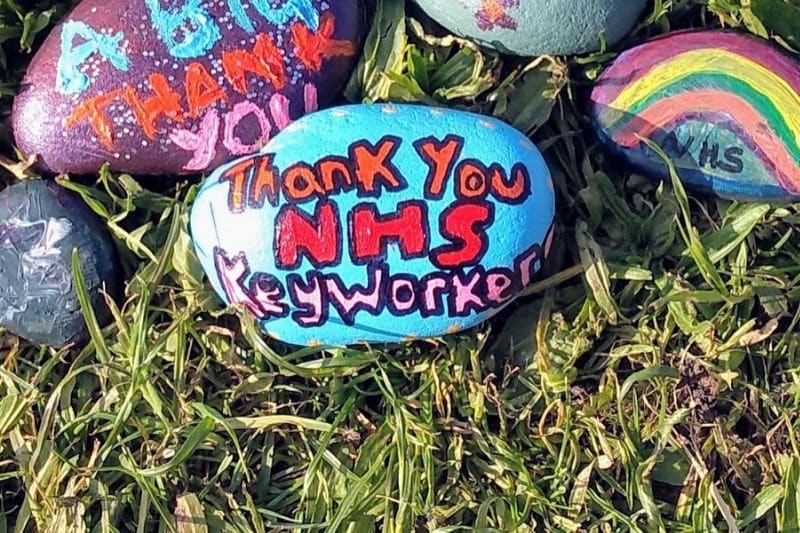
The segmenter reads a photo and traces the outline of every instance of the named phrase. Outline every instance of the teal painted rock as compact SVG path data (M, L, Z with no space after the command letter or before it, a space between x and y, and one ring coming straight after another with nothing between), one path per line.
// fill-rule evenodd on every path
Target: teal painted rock
M39 180L21 182L0 192L0 326L36 344L44 344L57 348L86 339L88 334L73 280L72 255L73 249L77 250L85 285L98 318L104 325L110 317L101 291L116 294L121 276L115 249L110 237L101 223L81 200L56 184Z
M216 291L228 303L240 304L255 315L268 335L298 345L344 345L362 342L393 342L438 336L470 328L488 319L513 300L532 279L550 250L554 213L554 194L550 173L539 151L524 135L494 119L462 112L417 106L359 105L332 109L306 116L288 127L256 155L245 157L219 168L207 179L192 209L191 228L195 249Z
M654 142L673 163L678 176L688 187L737 200L800 201L800 63L766 42L751 36L725 31L701 31L670 34L624 52L599 78L592 95L592 116L601 139L636 169L655 178L669 179L669 168L664 159L643 140Z
M634 26L645 5L646 0L416 0L417 4L432 18L451 31L503 52L524 56L551 55L567 55L597 51L600 47L602 33L610 45L622 39Z

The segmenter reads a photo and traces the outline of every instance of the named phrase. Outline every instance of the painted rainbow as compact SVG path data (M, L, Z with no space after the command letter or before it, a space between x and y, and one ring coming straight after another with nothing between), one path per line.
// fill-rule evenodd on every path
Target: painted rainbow
M671 158L681 179L689 186L728 198L746 200L800 200L800 64L763 40L729 31L675 32L624 52L601 76L592 94L592 117L601 139L642 173L663 179L668 179L668 165L641 139L647 139L659 145Z

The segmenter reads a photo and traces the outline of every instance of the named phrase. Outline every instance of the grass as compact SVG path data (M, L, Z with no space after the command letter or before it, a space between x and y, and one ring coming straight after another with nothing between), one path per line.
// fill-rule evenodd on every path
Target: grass
M9 335L0 336L0 531L389 531L800 531L800 212L796 206L736 203L686 194L678 183L656 184L621 167L600 150L582 111L588 88L614 52L569 59L541 58L532 62L503 58L441 33L408 2L385 0L369 7L376 17L360 68L347 91L349 99L437 102L503 117L531 134L552 164L559 197L559 234L551 263L523 300L478 330L409 345L299 350L261 338L254 322L235 309L223 309L207 285L190 248L186 217L199 180L174 185L101 171L93 183L60 177L61 184L78 192L107 223L119 245L129 281L113 324L102 330L88 313L92 341L81 349L58 352L26 344ZM622 48L671 29L727 25L769 37L788 48L797 43L800 15L797 0L655 0ZM12 95L31 50L67 7L61 2L0 0L0 40L4 40L2 94ZM30 173L6 145L6 182Z

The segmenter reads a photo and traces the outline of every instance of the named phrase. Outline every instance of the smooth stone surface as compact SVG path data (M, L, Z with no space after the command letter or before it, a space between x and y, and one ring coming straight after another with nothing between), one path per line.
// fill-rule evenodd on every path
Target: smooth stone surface
M432 18L451 31L503 52L524 56L553 55L569 55L594 51L600 49L601 33L605 36L606 42L612 45L627 35L633 28L646 3L646 0L415 0L418 5Z
M175 174L200 173L260 148L293 119L334 99L348 78L357 57L362 21L357 0L287 0L280 2L229 0L83 0L52 33L33 59L14 105L13 121L16 141L25 154L38 154L43 168L54 172L93 173L108 160L114 170L138 174Z
M727 198L750 200L799 200L800 193L800 64L761 39L732 32L710 31L671 34L623 53L601 76L592 94L592 115L601 138L640 171L657 178L669 179L668 165L636 136L648 139L660 146L673 162L680 178L689 186Z
M106 324L109 314L100 290L103 286L109 294L115 294L121 280L116 251L106 230L82 200L53 183L37 180L20 182L0 192L0 326L36 344L45 344L56 348L88 338L73 280L72 251L77 248L86 287L99 321Z
M488 319L513 300L539 269L552 243L554 192L549 170L537 148L522 134L496 119L456 111L415 106L361 105L336 108L304 117L276 137L258 156L241 159L218 169L207 179L192 209L191 226L195 249L215 289L226 302L244 305L259 318L266 333L287 342L302 345L343 345L361 342L393 342L438 336L469 328Z

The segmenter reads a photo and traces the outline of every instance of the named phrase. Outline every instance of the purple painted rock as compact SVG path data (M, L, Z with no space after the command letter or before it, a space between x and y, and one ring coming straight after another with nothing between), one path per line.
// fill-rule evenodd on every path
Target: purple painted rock
M183 0L177 3L160 0L83 0L51 34L33 60L15 103L13 118L16 140L23 153L38 155L43 169L55 172L93 173L108 160L113 170L141 174L188 174L212 169L236 157L257 151L275 134L304 113L316 110L318 104L333 100L349 76L357 56L361 17L357 0L285 0L278 2L263 0Z
M0 326L37 344L46 344L57 348L88 337L73 279L72 252L77 249L84 282L98 319L103 323L110 317L101 292L103 288L110 294L116 293L121 278L115 248L106 230L97 218L80 199L51 182L32 180L9 187L0 193Z

